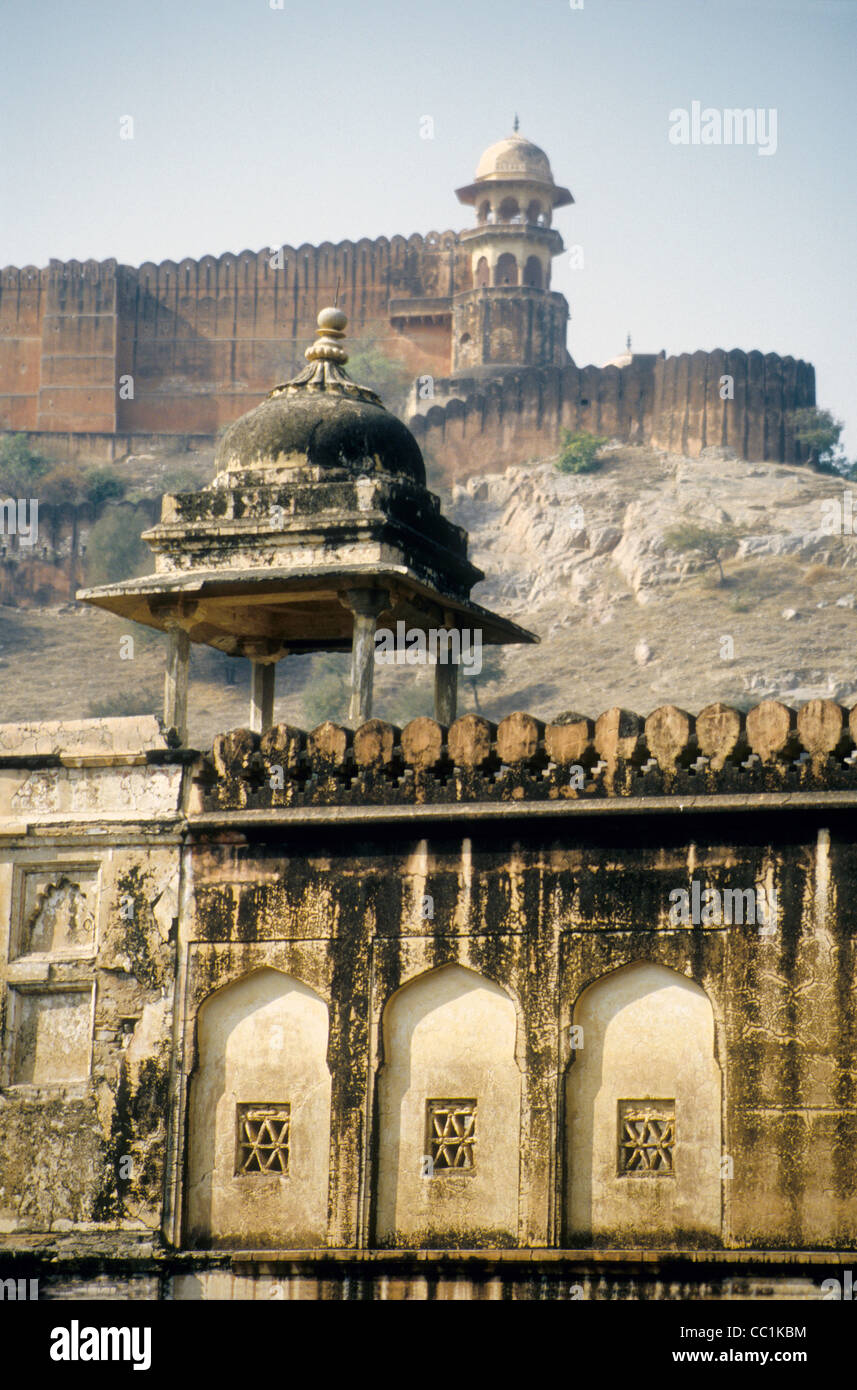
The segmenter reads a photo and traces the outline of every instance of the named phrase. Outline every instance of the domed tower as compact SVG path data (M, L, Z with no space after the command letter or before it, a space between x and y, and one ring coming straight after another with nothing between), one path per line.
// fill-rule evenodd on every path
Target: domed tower
M250 727L262 732L273 723L275 663L292 653L351 650L351 722L358 725L371 717L377 626L397 635L396 665L432 664L435 669L435 711L440 723L451 724L456 712L457 662L465 630L481 644L537 642L532 634L471 601L470 591L485 575L467 559L467 533L442 516L439 499L427 490L424 461L415 438L370 389L354 383L344 369L346 315L337 307L321 310L315 342L306 350L308 366L227 428L216 451L214 480L198 492L163 497L160 523L143 535L156 557L154 574L77 593L79 599L169 634L164 723L185 739L189 644L203 644L252 662Z
M568 360L566 334L569 311L564 296L550 291L551 260L565 249L562 238L552 226L553 209L574 203L569 189L556 185L546 153L517 132L517 117L513 134L488 148L480 160L473 183L456 191L460 202L476 207L477 226L462 233L459 240L470 252L473 288L453 296L453 374L486 375L499 368L527 366L563 366Z

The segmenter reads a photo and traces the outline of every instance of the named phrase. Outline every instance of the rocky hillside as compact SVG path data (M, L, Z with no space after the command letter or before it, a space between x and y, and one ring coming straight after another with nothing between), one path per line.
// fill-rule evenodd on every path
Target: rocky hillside
M857 703L857 539L829 533L827 499L841 499L850 485L802 467L745 463L719 447L694 460L640 448L614 446L599 472L563 477L550 462L471 480L455 489L455 518L471 531L471 555L489 576L475 596L540 633L539 649L510 649L503 668L516 705L545 716L569 708L592 714L618 702L643 713L667 701L695 711L717 698L745 706L770 696L796 703L819 695ZM680 523L735 533L723 562L724 577L699 554L672 550L667 537ZM509 708L498 692L496 708Z
M457 483L445 507L471 534L471 557L489 576L473 596L541 635L540 646L490 652L480 681L462 680L462 710L478 707L494 719L520 707L547 719L567 709L594 715L617 703L644 713L667 701L695 712L716 698L746 706L772 695L794 704L819 695L857 704L857 543L852 535L826 535L824 501L841 497L850 485L799 467L742 462L721 449L694 460L617 444L607 450L600 470L587 475L561 476L551 460ZM156 711L161 702L162 639L138 628L131 657L125 637L128 623L69 603L49 610L0 608L0 721ZM246 722L247 665L195 648L192 668L191 739L206 744L217 731ZM326 715L342 717L347 658L292 658L279 666L277 717L309 728ZM377 714L398 723L431 709L431 681L426 671L379 668ZM669 532L682 522L731 532L721 583L716 565L669 545Z

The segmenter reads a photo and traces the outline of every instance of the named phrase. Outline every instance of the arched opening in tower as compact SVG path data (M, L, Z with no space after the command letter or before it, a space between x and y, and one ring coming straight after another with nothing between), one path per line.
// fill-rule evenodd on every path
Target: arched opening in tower
M524 267L523 284L527 286L542 289L544 285L543 269L540 259L534 255L528 258Z
M501 254L498 259L495 270L495 286L515 285L519 283L517 258L511 253L507 252Z
M482 256L477 263L475 278L476 287L481 288L488 287L490 283L490 274L488 262L486 257Z

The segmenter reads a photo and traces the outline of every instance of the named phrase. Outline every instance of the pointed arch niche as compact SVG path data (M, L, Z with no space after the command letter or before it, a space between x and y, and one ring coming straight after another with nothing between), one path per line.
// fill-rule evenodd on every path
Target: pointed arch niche
M312 989L290 976L266 967L243 977L206 998L199 1011L197 1065L190 1088L187 1203L188 1234L192 1244L246 1248L311 1247L325 1243L327 1229L331 1080L327 1063L328 1006Z
M448 965L418 976L400 989L387 1004L383 1015L384 1063L377 1083L379 1128L376 1233L379 1244L454 1248L517 1243L518 1224L521 1074L516 1057L517 1014L514 1002L503 989L478 973L457 965ZM445 1132L451 1142L442 1145L436 1136Z
M573 1054L566 1085L566 1245L576 1246L607 1241L613 1245L710 1243L721 1234L721 1072L715 1057L714 1015L708 997L698 985L671 969L640 960L603 976L581 994L574 1011L574 1024L583 1029L582 1044Z

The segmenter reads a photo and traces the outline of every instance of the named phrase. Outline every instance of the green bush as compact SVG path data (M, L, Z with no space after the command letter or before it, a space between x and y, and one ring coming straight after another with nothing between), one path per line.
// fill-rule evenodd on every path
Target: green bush
M372 333L366 333L352 339L348 345L349 359L345 369L350 377L356 384L370 388L379 396L387 409L394 413L403 409L412 380L412 375L401 361L387 356Z
M815 407L805 407L788 413L787 420L793 430L797 443L802 445L807 455L806 462L822 472L835 473L841 471L836 465L847 466L841 455L840 439L844 426L842 421L835 419L831 411Z
M97 507L106 502L118 500L124 496L126 490L124 481L109 467L96 467L87 472L84 478L84 488L87 499L92 505Z
M556 466L558 471L565 474L579 474L594 471L602 465L598 456L601 450L609 442L607 438L597 436L585 431L574 432L564 429L561 436L562 450Z
M142 514L130 506L108 507L89 532L86 557L87 582L94 585L107 583L134 577L152 569L152 555L145 543L139 538L145 523Z
M5 496L23 497L32 494L40 479L56 465L34 452L30 447L24 434L20 433L12 436L8 435L0 437L0 491Z

